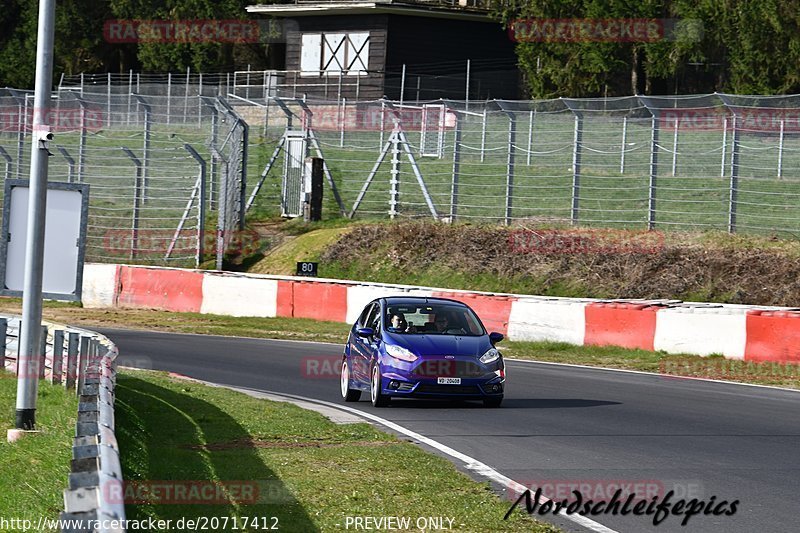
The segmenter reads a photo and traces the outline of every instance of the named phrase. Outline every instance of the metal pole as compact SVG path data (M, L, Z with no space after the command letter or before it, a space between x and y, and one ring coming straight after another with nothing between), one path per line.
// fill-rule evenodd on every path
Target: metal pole
M168 75L167 91L166 112L166 120L168 125L170 124L171 106L171 94L172 76L171 71Z
M783 157L784 149L784 139L785 125L785 121L782 119L780 122L780 131L778 153L778 159L777 174L778 180L782 178Z
M620 156L620 174L624 174L625 164L625 154L627 142L627 117L623 117L622 136Z
M125 147L120 147L132 161L136 168L134 186L134 199L132 211L131 243L130 254L130 260L135 259L138 246L139 214L141 206L141 189L142 173L141 169L142 165L138 158L135 156L131 150Z
M112 116L111 93L111 74L110 71L107 75L107 114L106 125L110 126L112 121Z
M0 318L0 372L5 372L5 356L6 352L7 332L7 319L3 318Z
M80 131L78 153L78 169L77 182L83 182L84 180L86 149L87 140L86 115L85 104L81 99L79 102L81 108L80 113L81 130Z
M17 171L16 169L17 179L21 179L21 175L24 155L24 145L26 130L23 113L27 113L27 106L23 107L23 104L18 101L17 126Z
M679 121L676 117L674 124L673 148L672 161L672 172L671 174L674 178L676 175L677 160L678 150L677 151L678 144Z
M506 183L506 196L505 211L504 215L505 225L510 225L512 215L515 160L516 130L516 118L515 114L511 112L507 112L509 121L508 138L507 178Z
M190 76L190 67L187 67L186 75L185 90L184 110L183 117L183 123L186 123L187 119L188 109L188 98L189 94Z
M534 112L532 109L529 114L528 140L527 146L526 163L527 166L530 166L531 162L532 140L532 134L534 119Z
M64 330L54 330L53 335L53 352L50 383L55 384L60 384L62 380L63 366L63 354L64 334Z
M392 155L390 176L390 188L389 211L389 217L393 220L398 213L400 176L400 166L399 155L400 151L398 138L395 134L392 138L392 146L391 151Z
M487 119L487 110L486 106L484 106L482 122L481 140L480 159L481 162L484 162L485 158L486 133Z
M340 147L344 147L345 133L346 108L346 98L342 98L341 110L340 115Z
M11 173L12 159L11 157L4 148L0 146L0 155L5 161L5 173L4 175L6 180L11 179Z
M400 102L399 102L402 107L404 99L405 81L406 71L406 67L405 62L402 66L401 83L400 98Z
M133 90L133 72L132 68L129 72L129 86L127 104L126 125L130 125L131 103L131 97Z
M75 161L70 155L68 151L63 147L59 145L57 148L62 155L68 163L68 182L72 184L74 177Z
M49 126L43 123L43 119L48 116L52 82L55 9L55 0L39 0L39 11L33 125L34 139L31 144L31 161L28 210L29 215L26 239L25 267L23 297L23 314L21 323L20 352L17 394L16 401L15 424L16 429L35 430L35 416L38 387L38 352L40 343L42 312L42 294L44 247L48 169L48 152L44 142L36 142L35 137L49 130Z
M648 196L648 230L655 230L656 216L656 190L658 166L659 121L658 117L653 116L651 123L651 142L650 165L649 185Z
M725 176L725 167L727 151L727 140L728 120L726 116L723 121L722 151L721 159L720 176Z
M737 221L738 182L739 164L739 129L736 115L734 115L732 125L732 147L731 162L730 185L729 210L729 218L728 229L729 233L735 233Z
M386 112L386 104L384 99L381 99L381 107L380 128L380 132L379 147L384 145L384 141L385 122Z
M454 143L453 162L450 207L450 222L453 223L456 219L458 207L458 194L460 167L461 141L462 139L462 117L456 113L456 122L454 136Z
M573 174L571 212L571 222L573 225L578 223L579 215L580 186L581 164L582 138L582 132L583 118L582 114L578 113L575 115L574 130L573 159Z
M199 73L198 92L198 126L202 126L202 101L201 101L203 85L203 73L201 72Z
M466 66L466 76L465 99L465 111L468 111L469 101L470 77L470 70L471 64L470 59L467 59Z

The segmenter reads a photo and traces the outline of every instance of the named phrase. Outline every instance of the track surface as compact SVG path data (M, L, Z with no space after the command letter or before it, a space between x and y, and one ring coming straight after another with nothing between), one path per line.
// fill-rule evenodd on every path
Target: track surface
M398 400L386 409L374 409L365 398L353 407L381 416L471 456L525 485L554 481L569 490L570 483L581 481L596 487L623 481L676 489L678 497L740 501L735 516L694 516L684 528L679 516L670 516L655 528L651 517L599 515L590 518L620 532L656 531L783 532L800 531L800 393L648 375L509 361L506 400L501 409L485 409L477 403L457 404ZM114 330L102 331L118 345L123 364L146 365L222 384L300 395L341 404L337 375L308 376L306 357L319 358L322 371L331 356L341 356L342 347L327 344ZM570 530L583 531L573 523L551 515L546 520Z

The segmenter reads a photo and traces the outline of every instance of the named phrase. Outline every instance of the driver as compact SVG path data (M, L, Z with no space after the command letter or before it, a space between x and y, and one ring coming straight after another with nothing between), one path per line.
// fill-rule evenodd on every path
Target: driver
M408 332L408 324L403 313L398 312L391 315L390 322L388 330L392 332Z

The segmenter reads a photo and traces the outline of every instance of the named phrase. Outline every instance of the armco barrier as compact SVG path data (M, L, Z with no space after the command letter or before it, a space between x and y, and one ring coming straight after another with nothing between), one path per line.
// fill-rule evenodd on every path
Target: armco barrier
M729 358L759 361L800 361L800 310L786 308L682 302L677 300L607 300L546 297L316 278L243 274L150 267L87 264L84 274L84 305L88 307L133 307L221 314L235 316L296 317L352 323L371 299L389 295L440 296L460 300L474 308L489 330L502 332L512 340L525 341L549 340L581 345L608 345L702 355L721 354Z
M69 390L75 390L79 398L75 437L73 443L68 487L64 492L64 511L60 516L62 523L84 523L86 529L61 529L66 532L125 532L120 528L110 529L109 525L123 525L125 518L124 503L107 498L123 483L119 452L114 430L114 391L116 380L115 361L118 354L116 346L105 337L91 331L45 322L43 326L47 330L39 363L41 379L49 379L51 383L62 384ZM16 372L20 317L2 317L0 321L0 334L5 348L0 353L0 371ZM97 524L101 527L89 529L89 524ZM100 268L99 272L109 272ZM97 279L88 282L97 283Z

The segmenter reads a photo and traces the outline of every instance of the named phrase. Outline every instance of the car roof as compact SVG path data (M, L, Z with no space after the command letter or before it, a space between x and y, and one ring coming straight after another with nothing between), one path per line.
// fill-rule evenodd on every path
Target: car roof
M441 304L455 305L463 307L468 307L467 305L459 301L446 298L432 297L421 297L399 296L384 297L383 300L389 305L418 305Z

